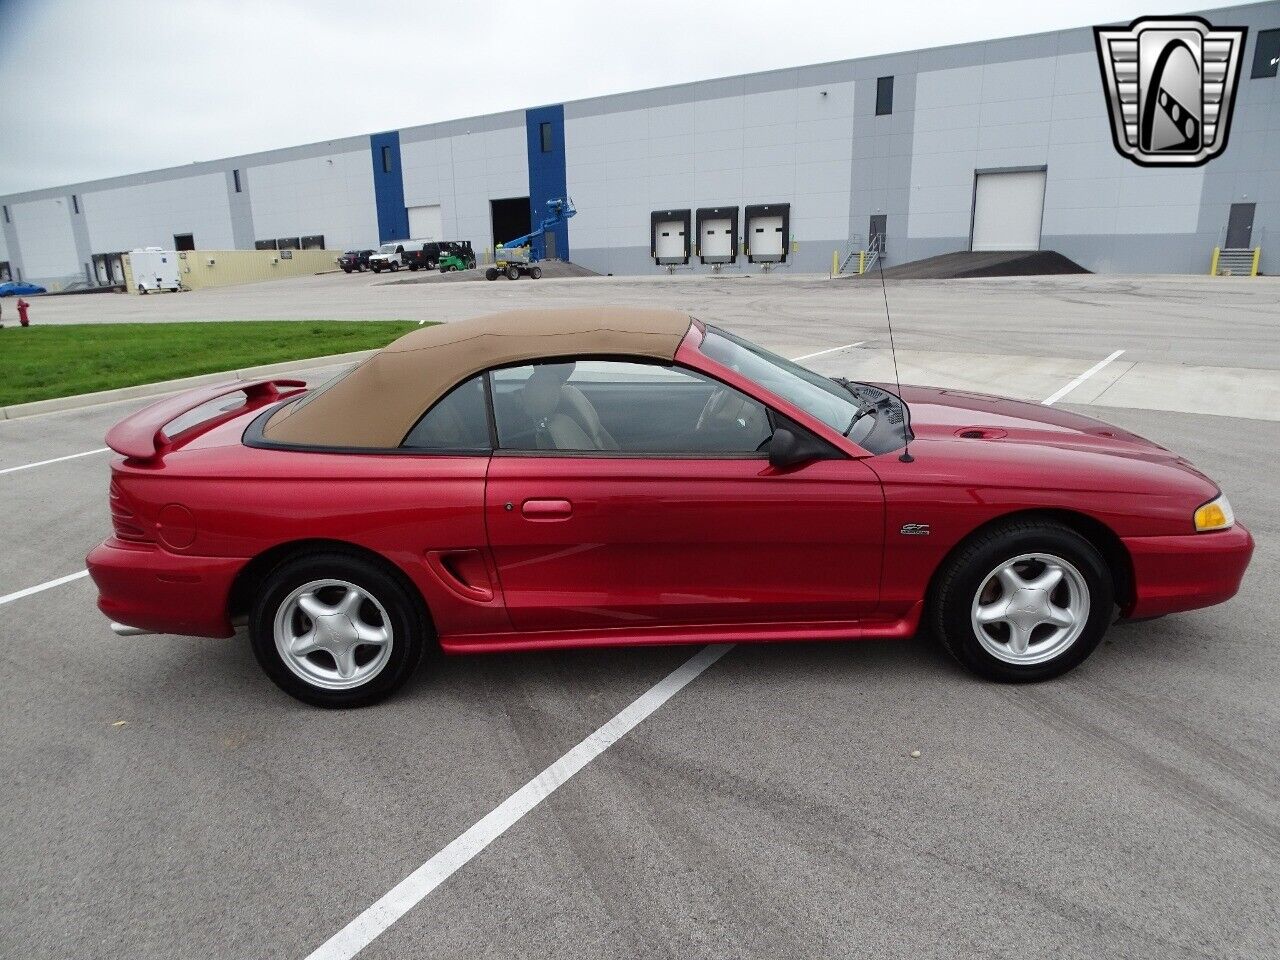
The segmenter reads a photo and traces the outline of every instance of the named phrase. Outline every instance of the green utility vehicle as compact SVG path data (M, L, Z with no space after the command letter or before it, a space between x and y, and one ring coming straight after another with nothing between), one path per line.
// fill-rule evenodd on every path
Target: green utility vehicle
M450 252L441 254L437 262L438 269L442 273L471 269L475 263L469 263L456 253Z

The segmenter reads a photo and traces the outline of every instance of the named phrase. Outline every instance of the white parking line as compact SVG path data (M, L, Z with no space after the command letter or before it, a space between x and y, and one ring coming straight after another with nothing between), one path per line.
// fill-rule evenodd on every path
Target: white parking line
M1123 354L1125 350L1121 349L1115 351L1110 355L1087 370L1043 401L1042 405L1051 406L1071 392L1092 376L1100 371Z
M793 362L797 362L855 347L860 346L867 341L859 341L857 342L843 345L796 357L790 358Z
M111 448L104 447L41 461L0 469L0 475L16 472L97 454L106 452Z
M306 960L347 960L355 955L557 789L665 703L731 649L732 644L706 646L578 744L389 891L310 955Z
M31 587L26 588L0 597L0 606L14 601L84 577L88 575L88 570L83 570L76 573L65 576Z

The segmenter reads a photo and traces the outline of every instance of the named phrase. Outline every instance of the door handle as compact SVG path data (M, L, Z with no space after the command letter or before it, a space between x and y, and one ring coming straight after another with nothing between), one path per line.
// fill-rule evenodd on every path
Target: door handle
M572 514L572 505L568 500L560 499L531 499L523 502L521 510L525 518L533 520L557 520L569 518Z

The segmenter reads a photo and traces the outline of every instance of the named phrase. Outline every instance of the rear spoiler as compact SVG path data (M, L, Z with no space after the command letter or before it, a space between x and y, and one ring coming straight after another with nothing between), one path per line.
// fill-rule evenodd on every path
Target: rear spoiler
M147 460L163 454L173 445L173 438L166 434L164 428L183 414L221 397L239 393L245 393L246 404L235 411L235 415L273 402L306 386L306 381L292 379L263 379L251 381L232 381L194 389L156 402L122 420L108 431L105 440L108 447L128 458Z

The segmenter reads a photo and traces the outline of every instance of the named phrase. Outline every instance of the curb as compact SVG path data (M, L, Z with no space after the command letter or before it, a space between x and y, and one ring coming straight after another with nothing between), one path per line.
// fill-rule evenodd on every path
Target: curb
M362 360L374 354L377 350L361 351L281 362L236 370L219 372L172 380L12 405L0 409L0 420L11 420L43 414L66 411L120 401L155 397L224 381L230 378L245 380L277 374Z

